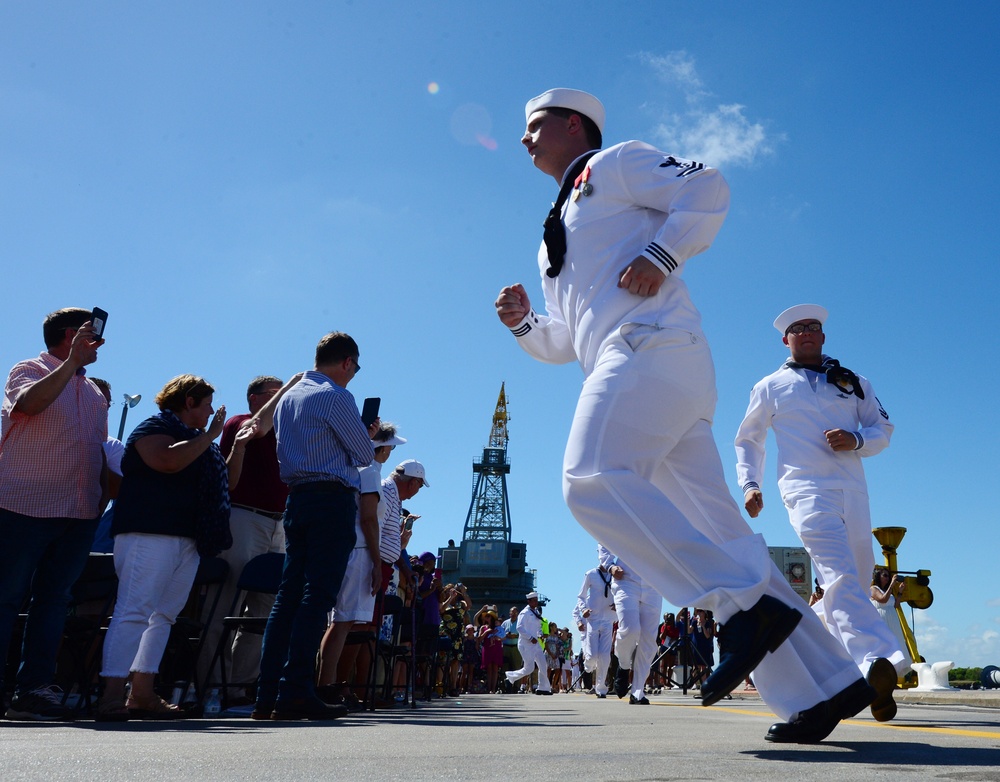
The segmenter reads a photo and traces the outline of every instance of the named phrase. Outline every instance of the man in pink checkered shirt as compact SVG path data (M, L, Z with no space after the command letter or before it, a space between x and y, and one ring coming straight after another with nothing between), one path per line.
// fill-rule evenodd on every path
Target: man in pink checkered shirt
M102 446L107 436L107 401L96 385L86 378L84 367L95 362L103 340L96 337L87 309L67 308L49 314L42 325L46 350L37 358L19 362L8 375L0 416L0 651L6 660L14 623L29 591L31 599L24 627L24 638L13 698L5 716L9 719L54 720L71 716L58 689L51 686L71 588L84 568L101 511L106 503L106 463Z

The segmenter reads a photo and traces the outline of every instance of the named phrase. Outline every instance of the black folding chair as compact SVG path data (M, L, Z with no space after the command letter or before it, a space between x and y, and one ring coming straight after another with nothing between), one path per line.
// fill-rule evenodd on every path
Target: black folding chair
M276 595L280 586L285 556L277 551L257 555L245 565L237 583L237 592L227 614L222 621L222 632L209 668L210 676L218 669L220 678L217 682L210 679L202 685L206 689L215 684L220 684L223 709L228 707L228 690L230 686L237 685L248 687L255 686L257 682L228 682L229 673L223 661L224 649L231 643L230 636L238 631L263 634L268 617L243 615L247 605L247 594L251 592Z
M92 698L97 694L97 674L101 663L102 639L107 630L117 593L118 583L112 553L91 553L79 578L72 588L68 615L65 622L55 681L64 689L64 704L75 691L79 698L76 708L90 714Z
M371 635L372 650L369 677L366 688L366 704L369 710L375 710L378 688L378 678L380 667L383 675L382 698L388 701L391 697L391 690L396 660L400 655L409 655L409 648L399 645L400 623L404 606L402 599L397 595L388 595L382 594L379 598L381 602L381 620ZM382 628L386 617L391 618L392 633L388 639L382 638Z
M172 627L161 669L161 689L168 695L171 688L179 687L185 692L193 682L198 703L202 703L204 693L197 680L197 662L205 642L205 632L212 622L217 610L221 589L209 589L224 583L229 571L229 564L219 557L201 558L187 604ZM208 599L209 594L214 594L214 598Z

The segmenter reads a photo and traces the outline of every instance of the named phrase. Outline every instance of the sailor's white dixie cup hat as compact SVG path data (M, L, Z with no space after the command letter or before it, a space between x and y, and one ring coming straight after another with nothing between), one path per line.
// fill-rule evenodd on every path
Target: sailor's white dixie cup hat
M556 88L547 91L528 101L525 107L525 113L526 123L534 112L551 107L568 109L585 116L594 122L598 129L603 133L605 121L605 109L602 103L594 96L583 91L567 88Z
M774 327L784 336L790 326L797 322L807 320L815 320L823 324L828 317L828 312L823 306L812 304L799 304L785 310L777 316L773 323Z

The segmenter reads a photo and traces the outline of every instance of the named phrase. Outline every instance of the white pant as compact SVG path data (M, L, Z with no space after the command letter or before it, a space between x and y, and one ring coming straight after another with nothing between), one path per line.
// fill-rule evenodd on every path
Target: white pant
M272 519L244 508L232 507L230 521L233 540L232 547L218 555L230 565L226 580L220 587L218 607L212 622L205 630L205 640L197 668L200 683L206 681L209 675L209 665L216 651L223 629L223 618L229 610L237 592L237 584L246 564L260 554L273 552L284 553L285 543L282 519ZM223 651L223 659L229 673L227 680L231 682L252 682L258 677L262 637L260 633L248 633L238 630L231 643ZM247 596L247 616L268 617L274 601L274 595L250 592ZM214 681L222 679L217 667L211 674ZM206 612L214 599L214 593L210 593L206 602Z
M193 539L174 536L133 533L123 533L114 537L114 563L119 582L116 603L103 646L103 677L126 678L130 672L157 673L169 636L171 626L186 603L199 565L196 543Z
M656 639L662 601L661 597L649 584L627 574L621 580L615 579L612 583L616 613L618 618L618 630L615 645L615 654L621 668L633 669L631 695L640 700L643 696L645 682L657 648Z
M709 348L701 337L684 331L643 326L607 339L592 374L585 380L567 446L564 465L564 496L576 519L592 536L634 568L637 574L674 605L699 606L713 611L720 622L754 605L765 592L803 611L804 617L789 639L754 672L759 693L783 721L837 693L858 678L858 668L793 591L770 559L765 541L748 527L729 491L710 426L716 400L714 370Z
M337 595L337 605L330 613L330 622L370 623L373 618L376 600L371 590L371 581L373 565L367 546L353 548L351 553L342 583Z
M531 674L534 668L538 667L538 682L537 689L541 691L550 691L551 687L547 672L547 665L542 642L532 643L528 640L519 637L518 644L518 649L522 657L523 667L516 671L509 671L505 674L509 681L513 683Z
M865 675L874 659L886 657L901 674L909 668L909 659L871 601L869 595L870 579L874 566L870 514L867 493L847 490L829 490L820 495L797 495L784 498L791 523L811 558L825 595L813 608L824 620L828 630L844 647Z
M612 620L596 619L592 617L586 620L586 634L583 642L584 664L584 670L593 673L594 690L597 694L606 695L608 691L606 680L609 666L612 648L613 624Z

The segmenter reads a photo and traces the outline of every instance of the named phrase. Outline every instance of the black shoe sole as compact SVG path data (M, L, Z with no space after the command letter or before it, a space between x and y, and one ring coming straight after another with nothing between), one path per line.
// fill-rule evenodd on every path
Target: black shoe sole
M808 730L803 730L797 735L793 735L787 734L783 736L779 733L771 733L775 726L765 735L765 740L772 743L816 744L821 742L830 735L840 721L831 720L822 726L814 727ZM785 725L785 723L779 723L779 725Z
M835 709L836 696L805 711L799 713L794 721L786 723L774 723L765 736L765 740L774 743L816 744L826 738L836 727L840 721Z

